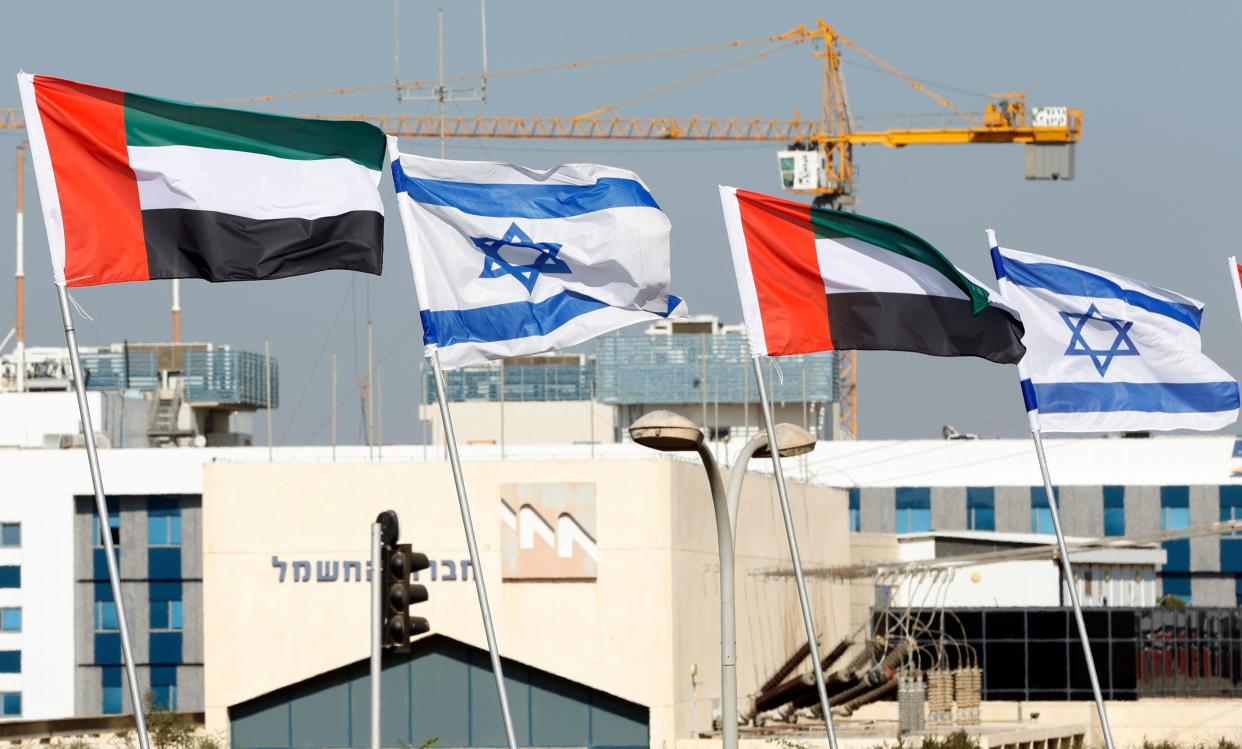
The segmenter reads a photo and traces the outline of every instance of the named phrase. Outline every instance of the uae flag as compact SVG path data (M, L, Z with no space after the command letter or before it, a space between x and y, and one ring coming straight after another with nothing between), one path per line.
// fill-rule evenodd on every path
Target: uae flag
M754 355L780 356L831 350L897 350L940 356L976 356L1000 363L1016 363L1024 353L1021 323L1008 311L989 302L989 291L952 265L939 251L916 235L886 222L728 187L719 188L751 348Z
M1231 278L1236 300L1238 305L1240 315L1242 315L1242 265L1239 265L1236 257L1232 256L1228 258L1229 268L1229 273Z
M379 274L382 269L383 209L378 190L387 145L382 131L370 124L294 118L183 103L42 76L17 75L57 284L82 286L153 279L199 278L214 282L282 278L335 268Z

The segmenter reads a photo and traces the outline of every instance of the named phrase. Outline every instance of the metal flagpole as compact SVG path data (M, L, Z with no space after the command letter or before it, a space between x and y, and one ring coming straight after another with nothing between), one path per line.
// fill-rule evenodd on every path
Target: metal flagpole
M80 414L83 434L95 497L100 533L102 537L112 593L114 599L123 656L134 713L140 749L151 749L145 718L141 692L138 684L135 663L130 641L117 561L113 544L92 422L87 402L76 333L70 313L67 289L63 284L57 284L60 308L69 352L72 376Z
M436 350L430 354L437 391L437 396L444 430L446 446L450 461L471 563L473 567L475 584L497 689L503 722L509 749L518 749L504 681L503 672L492 619L470 511L447 397L444 376Z
M1056 497L1054 493L1040 431L1036 423L1031 423L1031 430L1041 471L1058 547L1064 584L1068 590L1098 714L1107 749L1114 749L1114 743L1090 644L1078 592L1074 580L1068 551L1060 520Z
M779 454L779 447L769 445L787 537L802 614L810 648L810 656L821 707L824 717L830 749L837 749L837 739L826 688L809 598L807 593L788 496ZM759 359L756 355L752 361L765 428L770 440L776 434L772 412Z
M380 749L382 656L382 618L383 584L381 572L381 524L377 522L370 525L371 571L371 650L370 667L371 689L371 738L370 749Z
M1081 603L1074 580L1068 551L1059 516L1059 510L1047 463L1036 412L1028 412L1028 419L1036 451L1059 552L1064 587L1068 590L1097 710L1107 749L1115 747L1090 644L1089 638L1082 612ZM999 247L995 232L989 228L986 233L990 249ZM1020 382L1022 375L1019 369Z
M503 461L505 457L505 364L504 359L501 359L499 369L499 383L498 387L499 401L499 438L500 456Z

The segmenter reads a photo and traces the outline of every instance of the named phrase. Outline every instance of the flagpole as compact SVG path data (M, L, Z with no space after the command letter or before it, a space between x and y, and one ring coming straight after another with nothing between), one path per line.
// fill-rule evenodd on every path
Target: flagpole
M444 429L446 446L450 461L471 563L473 568L475 585L497 689L502 717L509 749L518 749L516 741L498 648L470 511L447 397L444 377L437 351L433 350L430 355L436 385L438 401Z
M1107 749L1115 749L1114 742L1084 619L1079 595L1075 584L1068 550L1059 516L1058 504L1051 479L1036 411L1028 411L1028 418L1058 547L1063 584L1068 591L1092 689L1096 707ZM986 233L990 250L1000 247L993 229L987 229ZM1019 369L1020 385L1022 376Z
M87 401L76 333L71 317L66 285L56 284L70 359L71 370L81 421L82 430L95 497L99 528L103 543L112 594L115 605L122 650L140 749L151 749L127 623L114 544L112 538L92 422Z
M776 433L773 421L771 405L766 389L759 357L755 356L752 361L766 432L769 436L769 446L792 562L802 615L810 649L810 656L830 749L838 749L837 739L826 688L815 629L794 527L794 523L781 464L779 446L772 443Z
M1079 596L1074 580L1068 551L1060 520L1056 498L1054 494L1040 430L1032 415L1031 431L1039 463L1059 551L1062 576L1068 590L1098 714L1107 749L1114 749L1114 742L1085 623Z

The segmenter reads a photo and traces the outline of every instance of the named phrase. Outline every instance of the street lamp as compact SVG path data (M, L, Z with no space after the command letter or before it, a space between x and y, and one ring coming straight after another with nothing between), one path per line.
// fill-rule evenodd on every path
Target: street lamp
M736 536L737 515L742 484L746 474L746 466L752 457L771 458L768 437L766 431L761 431L744 445L739 454L730 477L727 493L730 522ZM816 442L814 435L802 428L788 423L776 424L777 443L780 456L784 458L802 455L810 452L815 448Z
M702 460L711 490L717 530L720 575L721 623L721 711L723 749L736 749L738 744L738 715L736 678L734 580L734 542L736 513L746 462L751 456L771 457L767 432L762 432L746 443L735 465L728 492L725 491L718 464L705 441L703 433L691 420L665 409L647 413L634 422L629 429L630 437L638 444L663 452L697 452ZM775 427L780 457L789 457L806 453L815 447L815 439L807 431L790 424L780 424Z

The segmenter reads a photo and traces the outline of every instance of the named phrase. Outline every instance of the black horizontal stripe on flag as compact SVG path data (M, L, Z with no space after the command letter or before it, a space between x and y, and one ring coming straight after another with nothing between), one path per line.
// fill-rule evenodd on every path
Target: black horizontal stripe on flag
M376 211L354 211L335 216L312 219L287 218L254 219L210 211L178 209L154 209L141 211L147 253L149 274L152 279L199 278L214 282L277 279L328 270L347 270L381 275L384 216Z
M975 356L999 363L1017 363L1026 351L1020 340L1024 330L1019 322L999 307L989 306L977 315L973 314L970 300L917 294L857 292L828 294L829 327L834 348L838 350L889 350L914 352L937 356Z

